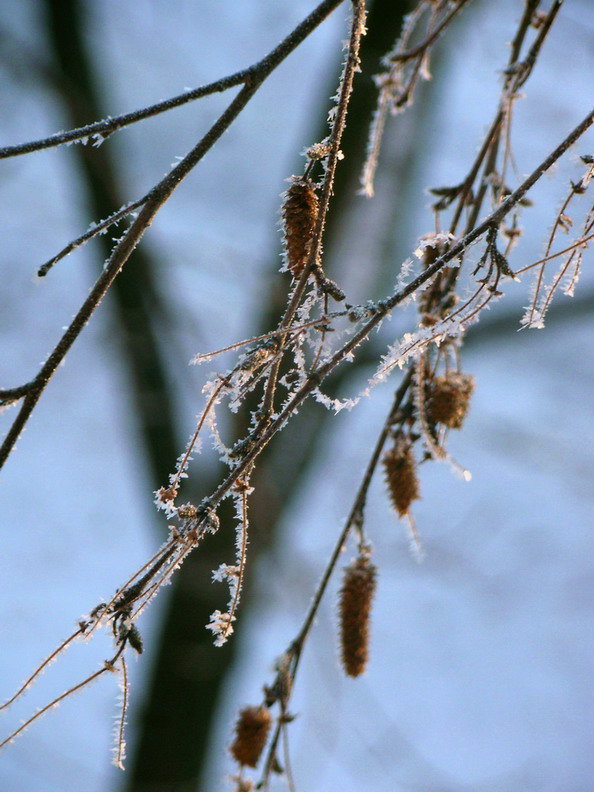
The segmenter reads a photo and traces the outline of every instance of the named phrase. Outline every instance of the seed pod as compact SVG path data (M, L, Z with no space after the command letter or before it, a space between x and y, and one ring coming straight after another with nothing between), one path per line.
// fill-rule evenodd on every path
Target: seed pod
M440 423L450 428L460 428L468 412L471 396L474 389L474 379L471 375L467 375L459 372L450 372L443 376L436 377L430 387L427 411L427 418L434 423Z
M419 483L416 471L416 463L410 442L402 437L396 440L394 447L384 455L383 460L390 497L394 508L400 517L406 515L412 502L420 497L419 490Z
M371 608L372 601L376 585L376 567L370 560L368 554L361 554L350 566L346 568L339 600L341 656L344 669L347 675L356 677L363 673L367 664L369 652L369 631Z
M310 250L311 242L318 213L318 200L313 183L309 180L301 180L293 183L287 192L285 202L282 208L282 215L284 226L284 236L287 266L295 279L300 276L306 263Z
M230 752L239 764L255 768L265 746L272 719L270 712L266 707L248 707L241 710L235 727L235 738L230 748Z

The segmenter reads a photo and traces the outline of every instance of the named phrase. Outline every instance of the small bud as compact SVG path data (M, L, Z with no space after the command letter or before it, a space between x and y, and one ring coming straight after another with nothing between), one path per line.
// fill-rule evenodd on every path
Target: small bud
M178 490L174 487L168 487L170 488L161 487L156 494L156 498L159 503L164 504L175 500Z
M328 156L330 152L330 144L326 142L322 142L313 144L309 149L308 147L306 154L309 159L316 161Z
M230 751L238 764L255 768L266 743L272 720L270 712L266 707L245 707L239 714L235 729L235 738L230 748Z
M392 503L401 518L408 513L411 503L420 497L419 492L419 483L416 471L416 463L410 442L403 437L399 437L396 441L394 447L384 455L383 462L386 473L386 478Z
M178 511L178 515L181 519L190 520L195 520L197 516L197 510L195 506L190 503L186 503L179 507Z
M349 676L356 677L363 673L367 664L369 653L369 631L371 607L376 585L376 567L370 560L368 554L361 554L345 571L343 585L340 592L339 606L341 654L342 662L345 671Z

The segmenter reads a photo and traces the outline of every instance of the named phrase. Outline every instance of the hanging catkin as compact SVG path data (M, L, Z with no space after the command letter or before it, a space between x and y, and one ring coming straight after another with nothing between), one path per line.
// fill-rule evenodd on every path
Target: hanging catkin
M410 442L403 437L399 437L392 448L384 455L383 460L390 497L393 505L401 518L408 513L411 503L420 497L419 492L419 483L416 470L416 463Z
M356 677L364 672L368 659L371 606L376 584L376 567L370 560L369 555L365 553L360 555L350 566L346 568L342 587L340 592L339 605L341 656L343 667L348 676Z
M259 707L248 707L241 710L235 727L235 738L230 748L230 752L240 765L255 768L265 746L272 720L270 712L265 706Z
M427 418L434 423L440 423L450 428L460 428L462 425L468 411L471 396L474 389L474 379L471 375L467 375L459 372L450 372L443 376L436 377L429 388L429 399L427 411Z
M311 242L318 213L318 200L312 180L306 179L294 182L287 192L284 204L282 208L282 216L284 227L284 236L287 268L291 271L294 278L298 278L302 272L310 252Z

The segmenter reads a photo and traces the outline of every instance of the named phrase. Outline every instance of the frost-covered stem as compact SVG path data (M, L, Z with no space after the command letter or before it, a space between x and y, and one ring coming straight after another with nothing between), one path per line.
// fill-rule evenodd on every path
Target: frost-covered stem
M235 119L268 76L343 0L324 0L289 36L251 70L244 80L244 86L215 123L190 152L147 194L145 202L137 217L112 252L101 275L74 319L33 381L24 399L23 404L0 448L0 468L3 466L49 381L109 288L159 210L175 189L215 143Z
M445 449L438 444L432 435L428 423L426 412L425 400L426 396L425 391L425 381L427 370L427 354L424 347L417 360L412 365L414 381L414 399L424 443L434 459L439 460L444 459L445 453Z
M5 406L12 404L27 395L27 393L31 391L34 386L34 382L30 382L20 386L9 389L0 390L0 405Z
M563 4L564 0L555 0L552 5L540 29L536 38L523 62L523 69L519 77L514 84L514 91L516 91L526 82L532 71L545 40L556 17Z
M561 256L584 245L592 239L594 238L594 234L588 234L583 236L574 243L560 251L554 253L515 271L517 276L522 273L545 262Z
M336 111L329 142L330 148L327 161L325 176L319 201L319 209L314 232L308 264L309 270L317 262L321 252L323 235L330 201L332 195L336 169L340 151L340 146L346 123L350 96L352 92L354 76L360 65L359 55L361 39L365 31L365 19L366 13L365 0L353 0L353 14L348 53L341 81Z
M495 168L503 124L506 119L509 126L510 99L527 80L535 63L541 48L560 7L562 0L552 6L545 22L522 65L521 71L518 61L525 38L530 26L533 14L541 0L526 0L523 14L511 45L506 71L506 79L502 89L497 112L473 165L464 183L450 227L450 232L455 233L469 193L485 158L488 154L488 160L484 168L483 177L466 226L466 234L472 229L478 219L488 186L487 177ZM447 283L450 288L452 283Z
M121 659L121 672L122 676L121 683L121 689L122 697L121 710L117 725L116 736L116 744L114 750L113 764L119 769L124 770L124 760L126 756L125 730L129 696L129 682L126 662L123 654Z
M171 482L171 491L177 492L181 478L186 468L202 427L213 405L218 398L221 392L227 385L226 381L222 380L212 393L199 419L195 430L189 442L185 452L181 460L178 465L177 470Z
M37 720L50 710L58 705L65 699L88 685L107 671L112 672L115 670L115 665L122 655L126 646L126 641L122 641L118 646L116 653L111 659L105 660L103 666L95 672L87 677L79 683L71 687L62 694L54 699L21 724L21 726L14 731L0 743L0 749L7 745L28 728L33 722Z
M346 123L349 101L352 90L354 75L360 64L359 54L361 38L365 31L364 25L366 12L364 0L353 0L353 13L348 53L340 83L336 112L329 140L329 149L324 180L322 186L317 217L313 232L308 258L280 324L281 329L289 328L304 294L311 271L318 266L322 248L322 242L328 209L332 193L337 163L339 158L340 144ZM273 366L266 384L265 393L262 405L262 418L265 423L273 409L274 398L282 357L282 353ZM280 345L282 350L285 345L286 336L281 336Z
M360 180L362 194L370 198L375 195L374 181L379 159L385 126L391 102L390 90L384 86L380 91L377 107L374 114L370 131L369 136L368 152L363 167Z
M286 653L290 658L290 684L287 693L289 697L295 679L303 647L313 625L323 597L351 531L362 519L368 490L395 417L412 382L412 369L409 369L395 394L392 406L383 426L369 461L349 515L339 536L299 632L290 644ZM279 720L269 745L262 775L257 788L267 788L283 726L282 719ZM281 702L284 711L288 702Z
M314 622L318 610L326 589L352 527L362 519L370 484L395 417L412 382L412 369L408 370L395 394L393 403L377 440L350 512L313 598L309 609L297 638L291 643L291 650L299 657L301 650Z
M130 620L135 621L153 598L159 591L169 580L197 545L199 541L198 535L196 538L183 545L175 557L169 556L169 563L159 578L154 581L147 589L146 585L141 592L130 601L136 606Z
M531 22L534 14L542 0L525 0L523 14L514 37L511 43L509 63L512 64L518 60L526 34L530 28Z
M72 687L56 698L39 710L6 738L0 744L0 750L11 742L28 728L32 723L40 718L51 709L60 704L63 700L91 683L96 679L107 671L113 670L110 665L106 663L102 668L92 674L76 685Z
M12 697L0 705L0 710L7 708L18 698L25 692L36 679L52 661L80 635L84 632L83 627L80 627L60 644L34 671L23 683L20 688L16 691Z
M287 723L284 717L285 713L284 710L281 715L280 723L282 735L283 747L283 764L284 774L286 779L289 792L296 792L296 786L292 769L292 765L290 759L289 740Z
M64 132L60 132L39 140L0 148L0 159L30 153L35 151L60 145L95 135L106 136L126 126L186 104L197 99L241 85L261 83L280 62L308 36L343 0L325 0L304 20L275 48L261 60L247 68L218 80L142 109Z
M369 134L367 151L360 178L361 188L360 193L371 198L375 191L374 184L388 111L394 114L401 111L410 104L419 78L423 73L424 66L428 61L431 47L451 21L469 0L460 0L450 13L446 13L441 20L437 22L444 9L451 5L447 0L435 3L430 0L422 0L405 19L401 33L393 48L381 61L388 68L384 73L375 76L375 80L379 87L379 95ZM426 27L425 38L416 46L408 49L410 40L426 11L429 17ZM408 70L409 61L414 61L412 67Z
M211 352L196 355L191 361L192 364L198 364L204 360L208 360L216 356L249 344L253 344L263 340L276 337L285 333L285 329L278 329L256 336L251 337ZM344 316L349 312L346 310L332 312L326 312L317 318L307 322L291 326L291 334L297 334L301 331L318 326L322 329L330 319ZM2 391L0 391L0 400L2 397Z
M466 200L477 176L486 155L493 141L498 134L503 117L501 109L499 109L484 140L477 156L464 182L453 218L449 229L450 233L455 234L462 213L466 204Z
M145 570L149 570L147 573L135 586L141 594L146 585L173 553L176 545L176 541L172 539L163 546L138 570L121 586L118 588L113 596L105 605L101 614L109 614L116 611L112 608L118 600L120 601L124 594L134 582ZM85 635L88 638L93 631L101 624L101 618L97 618Z
M527 322L527 325L532 324L536 312L547 262L550 258L549 254L557 232L561 225L561 219L565 214L572 198L578 193L572 184L572 188L557 214L545 248L545 255L540 263L542 264L537 276L534 288L534 296Z
M390 56L390 61L397 62L407 61L424 54L429 47L434 44L441 34L459 12L470 0L458 0L453 9L420 44L406 51L398 52Z
M229 616L229 620L221 636L225 641L232 627L239 601L243 585L247 554L248 531L247 502L248 486L246 481L241 490L241 524L240 545L238 548L239 566L234 594L228 610Z
M56 263L71 253L71 252L100 234L106 229L118 222L126 216L134 211L144 204L151 193L147 193L146 195L134 202L128 204L112 214L104 220L95 225L86 232L73 240L60 251L56 255L39 267L37 274L43 278Z
M366 339L374 328L399 304L416 291L438 272L490 229L499 225L504 218L542 176L594 122L594 111L591 111L543 161L514 192L509 195L492 214L455 244L406 286L388 298L377 303L376 312L354 336L326 362L311 373L303 384L277 417L270 423L258 440L210 497L211 506L216 506L228 493L237 478L255 459L276 433L309 395L354 349Z

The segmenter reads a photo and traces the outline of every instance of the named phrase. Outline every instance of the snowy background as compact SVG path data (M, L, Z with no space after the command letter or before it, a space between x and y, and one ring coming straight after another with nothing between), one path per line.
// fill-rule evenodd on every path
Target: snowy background
M593 317L558 323L552 311L546 331L516 332L531 279L526 276L495 309L518 308L507 332L469 347L462 360L479 384L465 429L451 439L453 452L473 473L472 483L459 482L443 465L422 468L423 498L414 509L428 555L421 566L410 557L403 529L391 515L379 479L372 488L367 521L380 571L369 673L359 681L345 680L338 669L333 601L324 607L300 672L293 707L301 715L291 727L293 765L299 789L449 792L574 792L590 788L594 767L594 582L594 421ZM8 695L86 610L108 594L159 546L150 492L132 428L108 304L98 311L43 397L0 480L2 546L0 557L0 694ZM272 77L160 214L146 238L156 252L179 317L173 363L178 380L180 424L190 431L204 372L186 365L191 356L249 335L251 310L267 283L259 275L276 249L278 197L309 139L345 30L346 9L340 8ZM272 48L312 7L310 2L266 0L137 3L97 0L90 8L89 34L113 116L243 68ZM97 266L92 246L74 254L41 283L34 280L36 268L92 220L79 210L71 148L61 148L1 162L0 384L9 388L30 378L84 298ZM391 397L391 380L349 414L340 414L274 553L257 564L258 590L240 652L243 659L229 692L213 747L210 790L220 789L230 765L224 752L237 706L258 701L275 657L295 633L348 508L344 494L354 491ZM458 183L494 111L501 67L521 3L482 3L477 25L461 20L439 84L417 173L414 221L398 244L407 252L431 226L424 186ZM0 756L0 787L8 792L105 792L118 789L121 780L109 763L116 688L105 678L42 720ZM520 174L528 173L591 108L594 18L588 1L568 0L518 108L513 143ZM214 96L117 134L128 198L142 194L206 130L228 99ZM24 73L16 56L5 50L0 79L2 145L39 137L64 127L61 109L34 74ZM568 182L581 174L576 157L594 148L591 134L544 180L524 221L527 233L510 264L517 267L536 259ZM105 636L64 656L13 712L0 714L2 734L107 657ZM38 4L13 0L0 5L0 30L19 47L45 57ZM354 285L371 210L366 206L342 246L345 279ZM138 698L151 652L134 668L133 695ZM144 633L151 639L161 607L161 602L144 618ZM395 320L385 328L386 344L409 320ZM348 383L346 396L359 392L369 372ZM594 278L587 266L579 290L593 290ZM387 139L386 173L396 145ZM7 410L0 422L6 429L15 412Z

